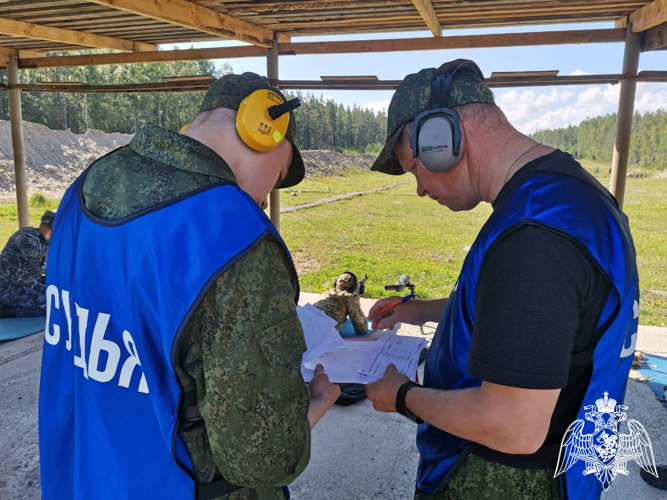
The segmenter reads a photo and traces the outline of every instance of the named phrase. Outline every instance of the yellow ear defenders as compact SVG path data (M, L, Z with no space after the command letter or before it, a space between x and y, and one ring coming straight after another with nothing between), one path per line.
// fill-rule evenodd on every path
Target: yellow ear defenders
M247 96L242 102L238 110L236 120L236 128L240 137L247 146L258 152L267 152L272 150L281 143L287 133L289 122L289 111L301 106L301 101L297 98L286 102L280 95L270 89L260 89Z

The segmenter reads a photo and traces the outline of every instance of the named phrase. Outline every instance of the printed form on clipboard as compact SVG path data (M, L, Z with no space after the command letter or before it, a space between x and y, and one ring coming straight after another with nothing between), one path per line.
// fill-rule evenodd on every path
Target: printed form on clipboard
M304 331L308 348L302 362L302 374L305 381L309 382L314 377L314 369L318 364L322 364L331 382L336 383L354 383L365 384L373 382L381 378L389 364L394 364L399 372L403 373L414 381L416 377L420 353L427 343L425 339L410 336L384 335L377 339L364 339L335 342L330 338L325 342L330 346L334 344L339 344L324 353L322 348L318 348L314 339L309 339L310 335L321 338L321 332L310 332L304 327ZM317 356L305 356L310 352L317 352ZM307 326L318 327L311 322Z

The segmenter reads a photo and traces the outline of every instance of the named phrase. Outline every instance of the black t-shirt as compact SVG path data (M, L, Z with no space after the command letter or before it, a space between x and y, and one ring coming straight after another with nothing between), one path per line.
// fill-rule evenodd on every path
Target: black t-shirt
M483 380L502 385L530 389L561 389L543 448L533 455L508 455L471 442L471 451L494 461L520 468L555 468L558 449L566 429L576 418L589 382L592 368L587 355L596 339L596 326L610 290L610 284L589 255L573 238L539 225L521 225L501 236L485 256L479 274L472 341L467 368L469 374ZM511 194L535 172L556 165L559 172L579 178L597 187L599 195L592 189L591 196L604 196L598 189L604 189L570 155L557 151L533 161L517 172L503 188L494 203L494 207Z

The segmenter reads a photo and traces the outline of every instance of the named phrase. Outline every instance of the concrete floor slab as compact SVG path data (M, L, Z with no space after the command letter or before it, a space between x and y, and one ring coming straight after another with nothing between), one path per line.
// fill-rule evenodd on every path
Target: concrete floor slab
M370 402L366 400L349 407L334 407L313 430L312 462L292 486L293 498L297 500L364 500L368 499L399 500L412 498L418 457L415 441L415 425L400 415L375 413ZM40 498L37 417L39 374L43 333L0 344L0 480L0 499L23 500L36 500ZM656 462L667 463L667 411L645 384L629 381L626 403L629 407L628 418L636 419L645 426L652 441ZM667 493L651 488L640 479L637 466L632 462L629 476L619 477L603 496L603 500L640 499L667 499ZM640 327L637 348L646 352L662 355L667 354L667 329ZM395 331L406 335L421 336L420 328L401 324ZM431 339L436 326L430 323L425 329L426 338ZM313 294L302 294L302 302L313 302L318 296ZM368 311L374 301L362 298L362 308Z

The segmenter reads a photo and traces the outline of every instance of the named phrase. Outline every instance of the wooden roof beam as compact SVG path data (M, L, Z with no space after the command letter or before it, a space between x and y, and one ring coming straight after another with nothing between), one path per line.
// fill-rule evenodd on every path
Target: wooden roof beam
M475 35L402 39L367 40L330 42L279 43L280 55L337 54L435 50L551 45L593 43L623 42L625 34L625 29L595 29L546 32L530 32L506 34ZM255 46L237 46L200 49L168 50L145 53L121 53L33 58L19 60L19 68L26 69L49 67L62 67L155 62L161 62L266 56L266 52L263 48Z
M19 59L19 68L24 69L30 69L52 67L64 67L143 63L219 59L224 59L246 57L266 57L266 51L263 47L251 46L237 46L235 47L223 47L196 49L170 50L163 50L151 52L121 53L91 54L68 56L57 56L23 59Z
M35 24L12 20L4 18L0 18L0 34L15 36L17 37L51 41L71 45L128 51L153 51L157 50L157 45L89 33L80 31L76 31Z
M439 20L431 2L431 0L412 0L412 2L424 21L431 32L436 37L440 37L442 33L442 29Z
M632 32L637 33L645 31L667 22L667 0L654 0L654 1L634 11L628 16L620 19L616 21L616 28L624 28L628 20L632 25Z
M274 35L274 31L218 12L185 0L87 0L93 3L135 14L146 18L150 18L228 39L234 39L266 48L272 47Z
M641 47L642 52L667 49L667 22L650 29L644 32Z
M20 50L0 47L0 68L4 68L9 61L10 57L27 58L39 58L44 57L45 53L44 52L25 50Z
M109 85L91 85L69 82L47 82L40 84L22 84L10 85L0 84L0 91L4 91L10 88L18 88L26 91L88 93L151 92L205 91L211 85L211 80L188 77L188 80L181 80L135 84ZM488 86L494 88L570 85L616 84L625 79L627 75L621 74L601 74L597 75L538 76L492 77L487 79ZM307 81L271 80L271 83L279 85L282 89L323 90L327 89L348 90L395 90L400 84L402 80L370 80L320 81ZM640 82L667 82L667 71L643 71L638 73L636 80Z

